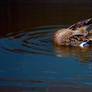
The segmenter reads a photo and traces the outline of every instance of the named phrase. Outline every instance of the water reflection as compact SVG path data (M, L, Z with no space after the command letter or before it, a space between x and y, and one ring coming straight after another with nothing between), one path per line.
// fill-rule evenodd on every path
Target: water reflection
M55 56L62 57L79 57L78 60L78 61L83 62L91 62L91 60L92 54L91 56L92 51L92 47L91 46L87 48L73 47L69 47L65 46L67 47L63 46L54 46L55 49L53 50L58 54Z
M1 73L0 80L0 84L2 88L2 90L4 90L3 87L8 88L6 89L10 90L8 86L12 86L10 88L14 90L17 86L18 90L24 90L39 91L44 90L47 92L52 89L48 89L51 87L63 87L61 88L68 87L82 87L80 88L87 87L85 88L90 87L92 86L91 82L92 84L92 65L91 63L92 59L91 55L92 51L92 48L90 47L86 49L84 49L77 47L59 47L54 45L52 40L53 34L59 29L64 28L67 26L57 25L48 25L50 26L45 26L35 27L19 31L20 32L11 32L1 37L0 42L0 54L1 52L0 58L2 58L2 61L0 67L0 75ZM37 90L36 87L40 88L42 89ZM64 91L65 92L65 89L63 89ZM7 57L7 58L6 58L3 57ZM8 62L7 59L8 58ZM45 89L46 87L46 91Z
M65 57L80 57L77 59L81 62L88 62L92 61L90 59L92 55L91 56L92 50L92 48L91 47L83 49L84 48L77 47L57 46L53 44L52 38L55 31L61 28L64 28L64 26L58 25L54 25L50 26L45 26L41 27L43 26L32 28L27 29L17 32L9 33L2 37L1 36L0 43L0 49L1 47L0 52L2 52L7 53L8 50L8 53L13 52L13 53L20 54L33 54L46 55L50 56Z

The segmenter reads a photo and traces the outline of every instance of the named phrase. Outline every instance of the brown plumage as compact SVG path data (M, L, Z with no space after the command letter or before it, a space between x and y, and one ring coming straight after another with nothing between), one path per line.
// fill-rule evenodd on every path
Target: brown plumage
M87 36L89 40L92 40L92 30L89 31Z
M85 20L78 22L75 24L74 24L68 28L59 30L54 34L53 39L54 44L59 45L64 45L75 46L79 46L82 42L86 42L90 40L91 39L88 39L92 37L92 30L91 32L89 31L88 33L87 29L92 23L92 19L88 19L86 20Z

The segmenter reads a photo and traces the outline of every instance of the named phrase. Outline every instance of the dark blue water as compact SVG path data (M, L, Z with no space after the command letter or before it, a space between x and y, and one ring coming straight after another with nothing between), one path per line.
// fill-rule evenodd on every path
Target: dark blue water
M72 87L77 88L75 87L82 88L91 88L92 86L92 57L91 52L92 54L92 48L84 49L76 47L55 47L53 44L52 38L55 31L59 29L60 29L60 27L64 28L64 26L58 25L52 25L50 26L43 26L32 28L26 29L19 32L12 33L12 32L7 34L0 39L0 57L1 61L0 66L0 85L3 86L7 86L12 88L13 87L30 87L28 88L37 87L48 87L46 88L53 87ZM35 92L33 89L31 92Z

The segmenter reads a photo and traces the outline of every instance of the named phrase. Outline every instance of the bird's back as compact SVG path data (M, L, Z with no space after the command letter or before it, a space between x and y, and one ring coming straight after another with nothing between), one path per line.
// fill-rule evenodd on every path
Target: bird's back
M87 35L86 37L83 33L79 32L76 32L69 29L61 29L63 30L59 30L54 34L53 39L53 40L56 45L66 45L73 46L77 46L83 42L89 41L88 40Z

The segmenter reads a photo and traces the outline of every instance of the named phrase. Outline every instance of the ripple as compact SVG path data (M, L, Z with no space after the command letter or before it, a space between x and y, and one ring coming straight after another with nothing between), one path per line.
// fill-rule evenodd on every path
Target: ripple
M59 26L57 25L56 26L55 25L50 27L51 26L35 27L35 28L29 28L18 32L12 32L5 35L0 39L0 54L6 54L6 56L8 56L8 54L10 54L10 56L9 55L8 62L6 62L7 57L5 60L4 64L1 65L1 75L3 76L3 78L1 76L0 81L1 81L1 85L9 85L12 86L12 85L16 86L20 86L22 84L25 87L32 87L32 86L35 87L36 86L42 86L46 87L47 86L51 87L52 86L57 86L57 87L92 87L92 68L91 68L92 64L91 63L92 62L92 48L91 47L87 49L82 49L78 47L65 47L65 46L61 46L60 48L59 46L56 46L53 44L52 37L53 37L53 35L56 32L56 30L61 29L61 28L66 28L64 26ZM12 58L13 58L14 55L16 59L16 56L18 54L18 59L14 61L21 60L19 62L13 62L14 59L12 59L11 61L10 60L11 59L11 53L13 55ZM8 67L8 71L6 67L8 63L10 66ZM10 74L9 78L4 78L8 75ZM42 60L42 58L46 58L46 63L44 59ZM32 55L32 58L30 58L30 55ZM38 55L41 55L41 57L38 56ZM24 58L22 58L25 55L25 57ZM44 57L42 57L42 55L44 55ZM80 62L76 62L76 61L80 61ZM13 79L11 79L11 75ZM46 57L45 56L48 56L48 58ZM74 57L74 58L71 58L71 57ZM53 56L52 58L51 56ZM89 64L88 62L90 62ZM5 67L3 67L5 65ZM33 72L33 70L35 71ZM69 58L66 58L69 57Z
M53 25L49 26L42 26L31 28L27 28L29 29L22 30L18 32L13 32L9 33L2 37L1 36L0 43L0 53L7 54L33 54L46 55L50 56L65 57L81 57L85 58L87 57L91 57L92 49L92 48L84 49L82 49L78 47L62 47L64 46L60 47L54 46L52 42L52 38L55 31L62 28L64 28L67 26L56 25Z
M54 26L50 26L38 27L26 29L18 32L14 32L14 33L12 32L7 34L3 37L0 39L0 53L5 53L3 54L7 53L5 54L9 53L24 54L35 54L48 55L52 56L55 55L51 53L53 53L52 38L54 32L61 26L57 25L59 26L52 25Z

